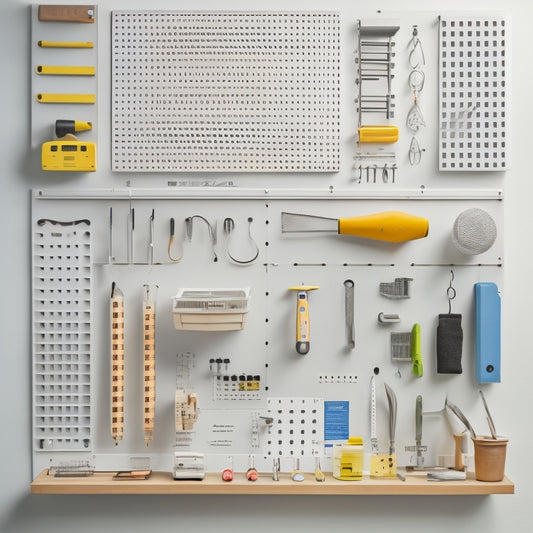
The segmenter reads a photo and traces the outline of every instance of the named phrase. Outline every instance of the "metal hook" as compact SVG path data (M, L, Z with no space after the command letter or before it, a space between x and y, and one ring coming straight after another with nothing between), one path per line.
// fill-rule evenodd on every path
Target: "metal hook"
M412 45L412 49L409 55L409 65L413 68L418 68L421 64L425 66L425 58L422 45L420 40L418 37L418 29L416 25L414 25L411 40L409 41L409 45Z
M415 136L413 136L410 144L409 153L409 161L411 165L418 165L421 160L422 151L419 145L418 141Z
M449 307L448 314L451 314L451 302L456 296L456 291L454 287L453 288L454 275L454 271L452 270L449 272L451 273L451 277L449 285L447 289L448 307Z
M215 245L217 244L217 225L216 220L213 227L208 220L204 217L200 215L194 215L185 219L186 231L189 242L193 241L192 240L193 224L194 217L200 219L206 223L211 242L212 250L214 257L213 261L217 263L218 259L215 249Z
M235 227L235 223L233 219L228 217L224 220L223 225L224 233L226 236L226 253L230 260L237 264L244 265L249 264L256 260L259 254L259 248L254 240L251 231L251 227L253 220L252 216L248 218L248 235L249 241L254 249L254 255L248 259L242 260L238 259L231 254L230 249L230 235Z

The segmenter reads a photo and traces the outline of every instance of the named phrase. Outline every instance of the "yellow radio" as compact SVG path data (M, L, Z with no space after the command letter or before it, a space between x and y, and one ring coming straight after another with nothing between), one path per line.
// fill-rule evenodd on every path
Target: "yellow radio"
M85 142L74 140L57 140L43 143L41 156L42 162L42 169L48 171L96 171L96 150L95 143L91 142Z

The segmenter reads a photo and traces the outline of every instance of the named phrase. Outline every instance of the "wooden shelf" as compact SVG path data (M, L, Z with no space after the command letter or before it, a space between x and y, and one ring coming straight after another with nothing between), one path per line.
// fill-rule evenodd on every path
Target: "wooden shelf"
M469 495L514 494L514 484L507 478L500 482L478 482L471 474L466 481L452 482L428 482L424 472L408 473L405 482L398 479L371 479L365 476L361 482L340 481L327 474L325 482L315 482L313 474L307 474L304 482L293 482L288 474L281 474L278 483L272 480L270 474L262 474L256 482L247 481L243 473L236 473L233 482L222 482L220 474L208 473L203 481L175 481L169 472L153 472L149 479L140 481L112 481L114 472L98 472L91 476L80 478L56 478L48 474L48 470L44 470L31 484L31 494L162 494L221 495L401 495Z

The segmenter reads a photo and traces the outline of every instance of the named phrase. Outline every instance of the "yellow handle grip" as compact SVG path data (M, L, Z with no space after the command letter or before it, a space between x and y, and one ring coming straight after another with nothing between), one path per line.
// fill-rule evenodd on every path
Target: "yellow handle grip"
M430 223L425 218L397 211L389 211L369 215L339 219L339 225L338 234L352 235L377 240L391 242L400 242L427 237Z
M398 141L399 137L399 132L398 127L390 125L386 125L384 126L362 126L358 128L359 138L359 143L393 143Z
M297 352L303 355L308 353L310 348L310 332L309 309L308 305L307 294L303 291L298 293L297 302L296 338L296 348Z

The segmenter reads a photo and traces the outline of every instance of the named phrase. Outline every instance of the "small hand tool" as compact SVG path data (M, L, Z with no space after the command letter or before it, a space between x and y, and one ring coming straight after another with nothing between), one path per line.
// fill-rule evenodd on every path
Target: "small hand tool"
M297 286L288 288L291 291L297 291L296 327L296 350L298 353L303 355L308 353L310 348L310 324L308 298L308 292L312 290L318 290L319 286Z
M148 261L151 266L154 262L154 227L155 211L153 208L149 220L149 236L148 257Z
M320 482L324 482L325 480L325 475L322 471L321 468L320 459L319 457L315 457L315 481Z
M300 460L299 458L295 458L294 463L294 468L292 472L291 473L291 479L294 481L299 482L303 482L305 478L304 474L300 469Z
M397 211L389 211L367 215L338 219L311 215L282 212L282 233L307 232L321 232L342 234L389 242L400 242L422 238L428 235L429 224L427 219L417 216Z
M273 459L273 473L272 477L273 481L279 481L280 464L280 460L279 457L277 457Z
M395 436L397 413L397 401L395 393L389 385L386 383L384 384L386 391L389 407L389 439L390 437L389 446L389 454L392 456L395 452Z
M179 257L174 257L172 254L172 246L174 242L175 236L175 220L174 218L170 218L170 233L167 252L168 254L169 260L174 263L178 262L182 259L183 255L183 248L180 253Z
M480 395L487 415L487 420L491 434L491 435L493 439L497 439L497 435L494 423L490 412L484 395L482 390L479 390Z
M418 395L416 399L415 422L415 446L406 446L405 449L407 451L416 452L416 464L415 469L419 469L423 468L424 460L422 453L427 451L427 446L422 445L422 428L423 420L422 397L421 395Z
M92 123L87 121L72 120L58 119L55 123L55 132L57 137L61 138L68 134L72 134L73 135L79 132L92 130Z
M476 438L477 436L473 428L468 420L459 407L453 404L446 399L446 405L457 418L463 423L470 433L472 438Z
M410 341L411 347L411 359L413 363L412 373L418 377L423 377L423 366L421 349L420 328L419 324L415 323L411 331L411 337Z
M354 312L354 282L349 279L344 281L345 293L345 320L346 338L347 346L351 349L355 349L355 335Z

